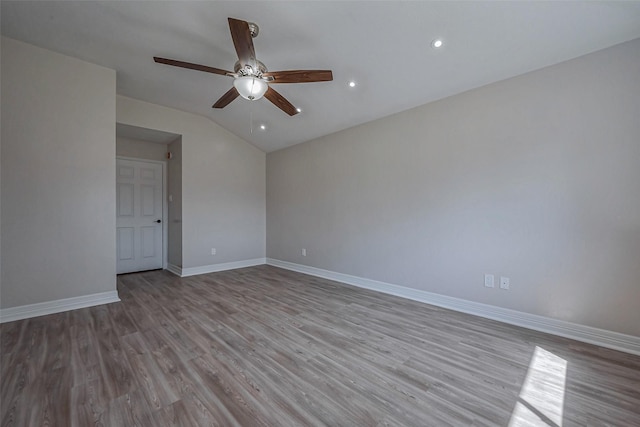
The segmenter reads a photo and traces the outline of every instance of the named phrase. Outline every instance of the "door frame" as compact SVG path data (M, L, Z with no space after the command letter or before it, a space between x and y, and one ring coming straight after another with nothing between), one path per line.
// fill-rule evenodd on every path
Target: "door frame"
M163 214L162 225L162 268L166 270L168 265L168 204L167 197L168 192L167 183L167 162L165 161L152 160L137 158L122 156L116 156L116 160L123 160L140 162L158 164L162 166L162 216Z

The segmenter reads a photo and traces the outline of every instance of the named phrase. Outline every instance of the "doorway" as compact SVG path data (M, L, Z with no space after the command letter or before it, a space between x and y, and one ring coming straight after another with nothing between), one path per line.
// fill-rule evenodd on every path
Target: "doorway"
M173 272L180 270L182 262L182 136L178 134L121 123L116 123L116 207L116 254L117 274L121 273L163 268ZM162 176L162 187L158 196L157 189L159 181L153 182L158 175ZM162 168L162 172L150 171L155 165ZM161 207L158 211L158 202L162 203ZM157 255L161 251L159 263ZM128 161L143 163L127 163ZM156 233L161 230L160 236Z

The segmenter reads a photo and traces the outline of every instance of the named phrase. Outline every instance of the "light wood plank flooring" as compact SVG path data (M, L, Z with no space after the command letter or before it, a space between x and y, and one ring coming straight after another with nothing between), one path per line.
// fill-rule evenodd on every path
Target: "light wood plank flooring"
M523 425L560 426L589 425L640 426L640 357L572 341L272 267L262 266L185 278L158 271L119 276L118 289L123 302L15 322L1 324L1 426L395 426L492 426Z

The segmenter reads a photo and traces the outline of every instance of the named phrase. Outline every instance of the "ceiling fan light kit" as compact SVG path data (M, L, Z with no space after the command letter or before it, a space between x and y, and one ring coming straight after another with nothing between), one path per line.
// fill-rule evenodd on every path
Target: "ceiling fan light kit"
M295 107L285 98L271 87L270 84L281 83L303 83L329 81L333 81L332 70L297 70L269 72L264 64L256 59L252 38L258 35L259 29L256 24L232 18L228 18L230 30L235 49L239 59L234 66L234 72L207 66L165 58L154 57L154 62L227 76L234 78L233 87L214 103L213 108L223 108L239 96L245 99L253 101L264 97L290 116L297 114L302 110Z
M239 93L242 98L249 100L258 100L263 97L268 88L268 84L263 80L259 78L252 76L242 76L234 79L233 84L235 88Z

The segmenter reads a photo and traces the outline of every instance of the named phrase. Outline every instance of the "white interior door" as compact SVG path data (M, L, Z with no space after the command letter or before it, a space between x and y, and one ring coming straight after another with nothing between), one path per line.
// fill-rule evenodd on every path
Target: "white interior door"
M117 246L117 274L163 268L163 229L162 225L163 217L163 164L131 160L117 159L116 183L117 199L117 216L116 220Z

